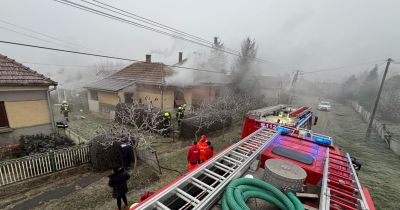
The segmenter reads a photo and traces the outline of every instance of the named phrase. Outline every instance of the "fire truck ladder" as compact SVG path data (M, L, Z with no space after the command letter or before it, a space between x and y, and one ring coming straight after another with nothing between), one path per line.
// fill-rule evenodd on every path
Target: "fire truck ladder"
M328 148L326 155L324 169L324 174L322 184L320 204L320 210L327 210L331 209L336 210L369 210L369 208L354 168L350 157L348 153L344 156L339 152L337 152Z
M225 188L230 181L243 175L247 170L251 164L266 147L279 135L279 131L271 130L263 127L226 149L194 170L190 172L174 183L146 202L134 209L139 210L165 210L186 209L197 210L210 209L219 198Z

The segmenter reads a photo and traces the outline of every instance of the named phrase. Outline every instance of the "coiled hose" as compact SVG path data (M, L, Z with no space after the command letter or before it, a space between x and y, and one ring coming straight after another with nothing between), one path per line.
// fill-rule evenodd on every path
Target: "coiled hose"
M230 182L226 189L222 199L222 210L251 210L246 204L246 200L249 198L258 198L272 203L278 207L283 210L304 210L304 206L296 196L291 192L286 193L286 195L278 189L271 185L263 181L258 179L248 178L240 178Z

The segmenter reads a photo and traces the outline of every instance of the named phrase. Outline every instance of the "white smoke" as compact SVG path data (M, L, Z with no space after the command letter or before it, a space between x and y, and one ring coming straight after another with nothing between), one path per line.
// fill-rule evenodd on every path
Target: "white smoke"
M194 70L182 68L174 67L173 69L175 73L172 75L166 78L167 85L171 85L183 87L193 85L197 85L203 83L226 83L229 79L228 74L223 74L228 72L229 61L227 63L227 59L223 62L216 62L209 53L201 52L193 52L186 56L184 55L184 62L178 65L184 67L188 67L197 69L199 70ZM221 73L206 72L208 71L220 72Z

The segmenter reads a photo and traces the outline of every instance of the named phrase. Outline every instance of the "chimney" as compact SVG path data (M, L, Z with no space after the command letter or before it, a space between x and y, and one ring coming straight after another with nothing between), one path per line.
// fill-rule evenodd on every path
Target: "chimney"
M183 59L183 52L179 52L179 56L178 61L180 63L182 63Z
M151 63L151 55L150 54L146 54L146 63Z

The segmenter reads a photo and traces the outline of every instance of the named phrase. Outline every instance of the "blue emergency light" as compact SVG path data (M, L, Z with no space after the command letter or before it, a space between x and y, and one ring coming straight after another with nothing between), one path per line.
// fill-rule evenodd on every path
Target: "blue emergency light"
M275 130L281 132L283 134L290 134L291 130L287 128L281 127L280 128L279 126L275 128Z
M329 139L318 136L315 136L312 138L314 142L325 145L331 145L332 143L333 142Z

